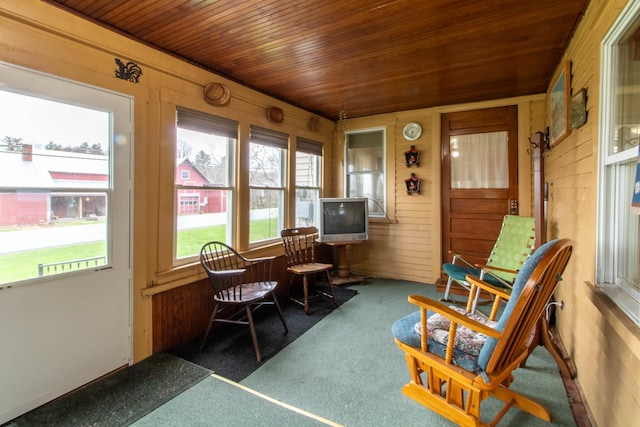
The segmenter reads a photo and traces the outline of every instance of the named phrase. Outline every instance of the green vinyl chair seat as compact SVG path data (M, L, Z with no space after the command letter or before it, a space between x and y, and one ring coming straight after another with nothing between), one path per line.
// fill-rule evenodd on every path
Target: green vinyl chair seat
M511 288L520 268L533 252L535 245L535 219L531 217L512 215L506 215L503 220L499 235L484 265L474 265L465 260L463 256L456 254L451 263L445 263L442 268L449 277L442 301L454 302L450 297L453 281L468 290L470 286L465 279L467 274L472 274L496 286L504 288Z

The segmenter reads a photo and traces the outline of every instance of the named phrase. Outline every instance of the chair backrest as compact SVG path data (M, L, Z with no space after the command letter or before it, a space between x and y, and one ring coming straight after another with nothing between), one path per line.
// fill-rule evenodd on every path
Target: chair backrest
M212 241L202 246L200 253L200 262L207 273L217 299L232 301L242 299L242 284L271 281L272 258L248 259L239 254L236 250L222 242Z
M503 220L500 232L488 259L486 265L514 271L520 270L526 260L533 252L535 245L535 219L531 217L512 215L506 215ZM518 274L498 271L491 271L491 273L496 275L509 283L513 282Z
M516 358L526 351L532 332L557 286L559 281L572 253L572 242L567 239L549 241L543 245L527 260L517 276L510 298L496 326L504 334L498 339L488 337L478 357L478 365L481 370L489 374L500 371L513 363Z
M302 227L300 228L289 228L281 231L281 235L283 243L285 255L288 267L315 262L315 238L318 231L316 227Z

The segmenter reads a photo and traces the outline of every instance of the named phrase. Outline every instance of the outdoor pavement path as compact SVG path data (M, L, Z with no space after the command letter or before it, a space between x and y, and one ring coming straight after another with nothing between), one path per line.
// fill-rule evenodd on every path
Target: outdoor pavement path
M14 231L0 232L0 254L13 253L42 248L61 246L105 240L106 232L106 222L89 222L85 224L60 226L45 226ZM210 214L186 215L178 217L178 226L180 230L227 223L227 213L212 213ZM252 210L251 219L268 217L268 209L263 210Z
M72 226L33 228L22 230L4 232L0 233L0 254L4 254L18 252L40 248L54 247L64 245L104 240L106 233L106 223L97 223L99 224L76 225Z

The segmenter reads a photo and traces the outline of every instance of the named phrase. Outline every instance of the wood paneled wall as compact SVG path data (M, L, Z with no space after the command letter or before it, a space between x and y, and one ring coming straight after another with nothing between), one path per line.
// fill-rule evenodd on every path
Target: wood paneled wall
M204 334L214 305L212 290L207 278L193 283L166 291L153 296L153 353L171 350L185 345L194 340L200 340ZM301 286L303 279L299 276L293 276L286 271L287 266L284 256L278 256L274 262L272 279L279 282L276 292L279 301L283 304L288 304L287 298L292 287ZM321 262L333 262L332 248L326 245L319 245L316 252L316 259Z
M352 270L360 274L428 283L434 283L440 277L441 263L440 247L441 243L440 138L440 117L442 113L516 105L518 110L518 170L520 209L520 215L531 215L532 209L531 187L532 183L530 148L529 138L533 133L544 129L544 95L507 99L397 113L347 121L347 131L361 129L386 127L387 177L387 194L388 218L373 220L370 224L370 239L366 244L348 247L348 257ZM342 196L343 181L344 135L338 135L338 141L334 143L335 195ZM417 121L423 128L422 136L416 141L406 141L401 134L404 124ZM404 154L413 144L420 153L420 165L407 167ZM405 182L413 172L421 181L420 194L407 194Z
M583 87L587 89L587 103L588 119L586 124L572 131L568 137L545 155L546 180L549 184L548 223L548 238L565 237L575 240L574 251L563 281L556 294L556 299L565 302L564 310L556 311L557 327L563 343L577 368L577 380L596 424L600 426L626 426L640 423L640 355L640 329L605 296L594 287L595 273L598 161L599 147L600 59L600 44L627 1L623 0L592 0L572 38L564 55L559 61L556 76L560 71L560 64L567 60L572 62L571 88L574 94Z
M134 362L153 352L173 348L201 335L212 307L207 282L202 280L148 297L142 293L157 280L158 253L166 248L158 244L159 235L170 231L159 224L160 207L158 177L167 151L160 134L168 124L161 121L166 96L195 101L202 91L197 85L217 77L39 2L5 2L0 5L0 60L131 95L136 98L135 146L133 314ZM640 376L640 332L619 310L587 283L594 281L597 175L600 42L625 4L626 0L592 0L563 57L557 61L572 60L573 89L587 88L588 122L547 154L545 168L550 188L548 237L567 237L576 241L575 251L556 297L566 303L564 310L556 313L560 336L577 367L578 381L598 426L626 426L640 418ZM350 129L383 126L387 127L388 183L393 190L388 201L391 221L382 220L372 225L370 242L349 248L349 260L353 270L370 275L428 282L439 277L440 218L439 213L439 115L444 112L518 104L521 188L530 187L531 170L526 170L528 137L545 128L545 96L529 97L396 113L347 121ZM264 109L279 102L230 82L240 97L233 99L230 108L246 129L251 120L265 120ZM338 137L328 145L324 183L336 197L342 192L344 146ZM145 66L144 83L133 85L113 77L113 57L133 58ZM421 153L420 168L406 168L402 154L412 145L401 137L401 128L409 121L418 121L424 128L422 137L413 143ZM309 132L305 122L310 114L285 105L285 112L293 117L284 124L295 133ZM420 195L406 195L403 185L410 172L414 172L422 181ZM322 138L328 138L326 129L333 124L324 120ZM521 204L521 213L526 215L526 207ZM288 284L286 276L281 283Z

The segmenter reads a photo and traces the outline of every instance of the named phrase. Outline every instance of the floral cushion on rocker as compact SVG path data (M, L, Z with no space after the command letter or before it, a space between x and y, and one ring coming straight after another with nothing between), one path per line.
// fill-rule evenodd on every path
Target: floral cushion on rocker
M471 329L464 326L458 325L455 337L454 347L470 355L477 357L487 338L485 334L479 333ZM427 319L428 336L432 339L446 346L449 339L450 320L442 315L435 313ZM493 328L497 322L489 320L482 316L474 314L467 313L464 309L451 305L450 308L467 317ZM419 322L415 324L415 332L421 334L421 324Z

